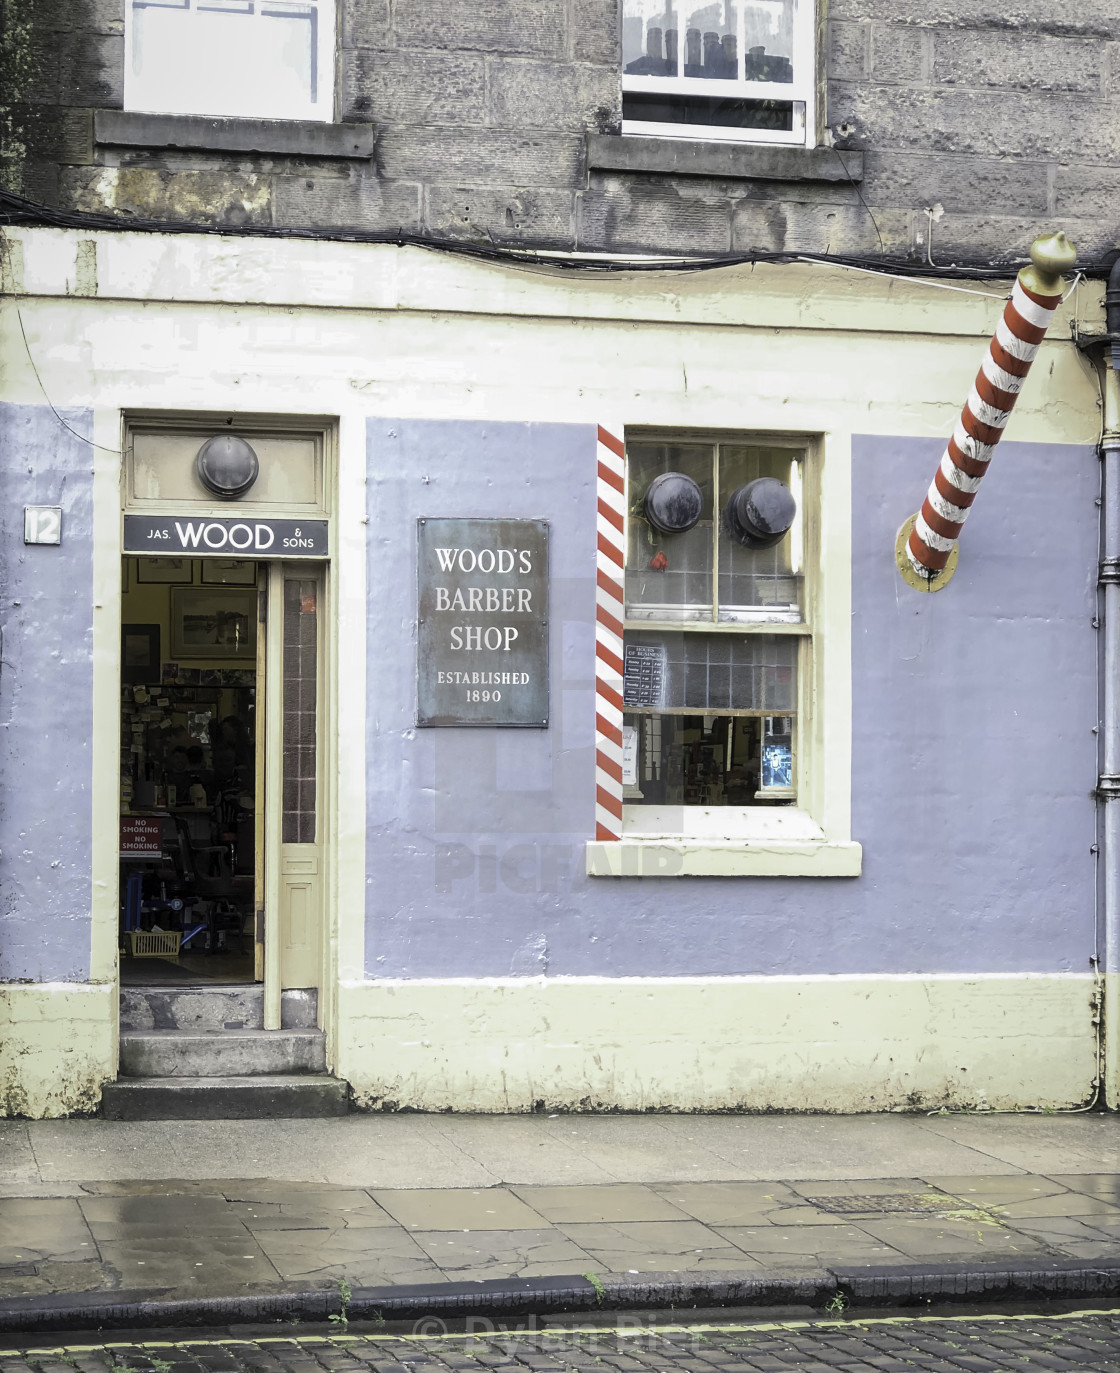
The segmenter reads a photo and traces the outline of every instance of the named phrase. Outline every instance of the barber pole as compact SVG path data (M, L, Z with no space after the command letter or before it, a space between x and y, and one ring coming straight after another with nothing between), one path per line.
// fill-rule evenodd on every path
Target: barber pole
M904 524L896 544L896 559L904 579L921 590L933 591L948 583L959 534L1027 374L1063 294L1062 272L1073 269L1077 250L1062 231L1035 240L1030 251L1031 265L1020 270L1011 296L919 513Z
M625 450L623 441L599 426L598 431L597 510L596 675L596 839L615 842L621 838L623 793L622 766L624 569L625 493Z

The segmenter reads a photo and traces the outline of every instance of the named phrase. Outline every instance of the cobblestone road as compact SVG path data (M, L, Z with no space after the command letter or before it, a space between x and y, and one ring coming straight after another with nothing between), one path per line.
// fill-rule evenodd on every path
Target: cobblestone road
M1120 1373L1120 1310L1050 1316L942 1317L790 1322L760 1325L555 1330L414 1336L345 1333L315 1334L294 1332L253 1339L220 1338L69 1344L60 1347L0 1351L0 1373L262 1373L672 1373L780 1373L784 1370L814 1373L840 1369L845 1373L949 1373L1027 1373L1078 1369Z

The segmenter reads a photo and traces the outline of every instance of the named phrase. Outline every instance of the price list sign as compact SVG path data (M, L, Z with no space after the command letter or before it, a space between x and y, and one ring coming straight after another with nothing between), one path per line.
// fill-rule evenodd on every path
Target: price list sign
M663 645L647 645L626 643L624 653L624 705L658 707L663 704L665 671L665 651Z

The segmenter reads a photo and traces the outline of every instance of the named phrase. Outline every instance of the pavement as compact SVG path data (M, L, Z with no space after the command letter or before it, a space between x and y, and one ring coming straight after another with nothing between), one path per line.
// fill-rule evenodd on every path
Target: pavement
M249 1320L445 1316L449 1313L795 1304L800 1307L1025 1295L1120 1298L1120 1119L1111 1114L834 1116L557 1115L553 1116L359 1115L330 1120L114 1122L87 1120L0 1123L0 1332Z

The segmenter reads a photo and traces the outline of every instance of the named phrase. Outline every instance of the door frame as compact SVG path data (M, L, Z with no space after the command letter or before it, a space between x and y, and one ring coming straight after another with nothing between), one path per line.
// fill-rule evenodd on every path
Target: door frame
M122 622L121 561L138 555L124 552L122 516L135 510L198 519L229 517L230 507L224 503L184 506L170 500L155 509L149 501L136 506L129 499L130 430L135 424L204 436L231 427L283 435L315 433L320 440L321 483L319 504L305 512L308 518L328 519L328 556L313 560L254 558L269 584L269 608L282 616L282 601L272 606L271 583L281 590L284 566L311 569L319 579L321 597L318 630L317 842L320 852L319 959L318 1022L324 1030L332 1025L335 1003L335 896L333 807L337 794L338 750L334 738L337 636L332 569L338 557L337 501L339 458L339 420L337 416L226 411L114 410L103 413L104 425L112 424L119 447L105 441L104 452L115 457L102 459L100 494L95 501L95 575L101 576L96 608L110 610L109 622L95 625L95 662L103 665L100 676L95 672L94 747L118 764L120 734L120 626ZM273 756L273 779L266 779L263 810L264 850L258 843L256 857L265 877L264 970L265 1027L279 1029L281 993L278 930L279 843L282 831L282 719L273 739L264 713L270 680L280 688L283 680L283 632L267 635L264 690L258 680L257 710L263 722L259 727ZM101 943L107 970L120 991L117 953L119 912L119 766L104 768L105 786L93 791L113 800L103 811L111 820L94 846L94 886L103 893L94 902L104 913ZM261 507L262 518L293 518L298 509ZM276 804L268 807L268 781L272 781ZM276 862L269 865L269 823ZM114 1015L114 1042L119 1025Z

